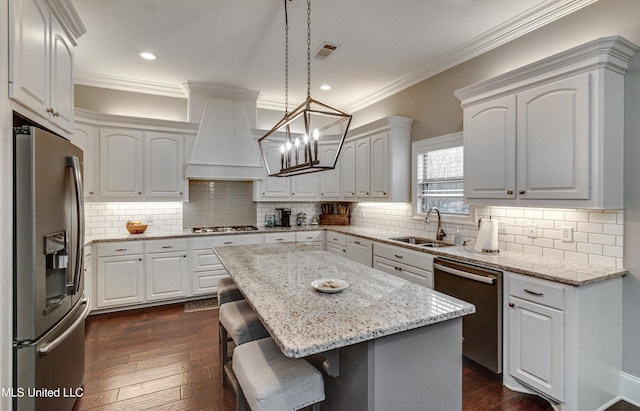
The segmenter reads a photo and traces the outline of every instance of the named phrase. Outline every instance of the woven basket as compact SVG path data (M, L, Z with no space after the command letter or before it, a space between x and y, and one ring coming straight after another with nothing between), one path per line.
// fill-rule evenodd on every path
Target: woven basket
M350 216L345 214L322 214L318 217L320 217L320 225L350 225Z

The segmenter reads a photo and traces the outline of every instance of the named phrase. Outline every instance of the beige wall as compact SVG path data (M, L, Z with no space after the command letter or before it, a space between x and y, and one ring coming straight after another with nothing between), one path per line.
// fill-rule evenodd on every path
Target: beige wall
M462 131L462 112L459 101L452 95L455 90L509 71L600 37L620 35L635 43L640 45L640 0L602 0L568 16L435 76L397 94L354 113L353 126L355 127L388 115L401 115L416 119L412 131L412 141Z

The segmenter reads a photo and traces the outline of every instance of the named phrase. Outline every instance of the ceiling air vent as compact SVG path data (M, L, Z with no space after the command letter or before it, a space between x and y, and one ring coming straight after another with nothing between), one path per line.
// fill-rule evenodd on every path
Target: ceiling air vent
M316 58L320 59L324 59L334 52L339 46L337 45L325 42L313 53L313 57Z

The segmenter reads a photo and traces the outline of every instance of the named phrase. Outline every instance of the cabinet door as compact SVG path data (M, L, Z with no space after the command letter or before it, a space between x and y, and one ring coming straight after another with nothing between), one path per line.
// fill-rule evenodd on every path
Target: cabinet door
M346 254L347 258L365 265L372 268L373 248L373 243L369 241L351 237L347 239Z
M370 139L368 138L355 141L355 153L356 157L355 166L356 170L355 174L356 180L356 196L362 198L367 198L371 197L371 162Z
M313 199L319 199L319 175L327 172L323 172L319 173L312 173L291 177L291 191L292 199L302 199L306 200Z
M563 340L564 318L562 311L557 310L510 296L509 301L510 308L509 313L509 371L512 376L533 387L561 402L563 398Z
M341 197L341 177L340 173L341 169L340 165L341 161L340 156L337 162L336 161L335 169L329 171L319 172L320 184L320 198L323 200L339 200ZM321 147L320 154L321 158L335 158L336 152L337 151L335 147ZM342 153L341 155L344 155L344 147ZM323 163L327 163L326 159Z
M126 130L116 130L100 129L100 197L104 199L110 198L117 199L143 198L143 173L144 167L143 160L143 137L141 132Z
M86 125L75 124L74 131L71 137L71 142L83 150L83 185L85 201L96 201L98 192L97 189L97 174L98 160L97 158L98 132L96 128Z
M469 107L464 110L464 194L466 198L476 198L497 199L516 198L516 97L512 95Z
M51 31L50 38L51 44L50 67L50 118L51 122L66 131L73 132L74 116L74 83L73 70L74 52L73 45L68 41L66 36L54 18L50 18L51 23L50 27Z
M371 138L371 151L370 156L371 162L370 167L371 183L371 198L388 198L389 188L390 165L389 148L389 133L386 132Z
M518 196L523 199L590 199L590 104L590 75L586 73L519 93L517 97Z
M32 110L43 119L48 119L49 115L47 111L49 98L49 12L40 0L13 0L11 4L10 27L11 25L9 47L10 58L9 71L9 96Z
M342 198L347 199L355 198L356 194L356 162L355 143L353 142L343 144L342 152L340 155L340 165Z
M155 133L147 133L146 144L146 166L145 196L151 198L165 198L182 199L185 185L184 172L184 137L178 136Z
M124 305L139 303L144 301L144 280L143 259L142 255L130 255L126 256L104 257L98 258L97 286L96 284L97 296L97 307L106 307Z
M168 299L173 298L187 296L189 291L188 282L188 270L187 257L186 252L155 253L146 255L146 297L147 301Z
M267 170L265 167L263 178L260 183L260 197L266 199L290 199L290 178L278 177L269 177ZM281 155L280 146L276 144L265 144L263 147L266 160L272 173L281 169Z

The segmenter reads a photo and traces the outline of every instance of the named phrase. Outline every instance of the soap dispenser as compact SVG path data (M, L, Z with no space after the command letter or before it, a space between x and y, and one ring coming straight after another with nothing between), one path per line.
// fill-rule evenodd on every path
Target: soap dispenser
M456 230L454 238L454 243L457 245L462 245L463 243L463 237L459 231L459 227L457 227Z

